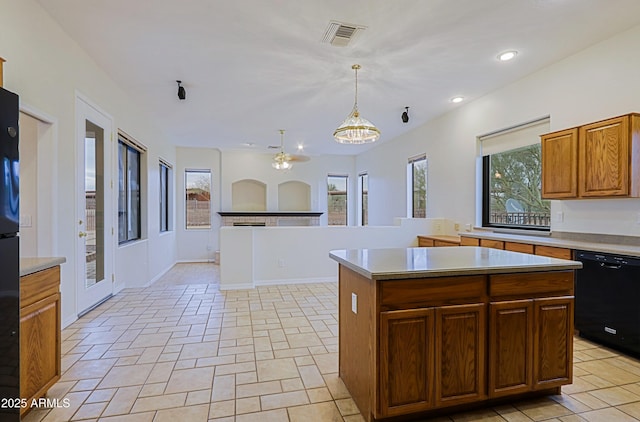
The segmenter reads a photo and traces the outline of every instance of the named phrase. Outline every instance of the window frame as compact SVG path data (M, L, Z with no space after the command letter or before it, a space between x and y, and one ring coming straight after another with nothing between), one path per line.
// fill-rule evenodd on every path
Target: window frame
M427 218L427 191L428 193L427 185L428 163L426 154L420 154L408 159L407 170L407 175L409 182L407 185L407 201L408 210L411 210L410 214L410 218ZM419 163L424 161L424 181L425 179L424 188L424 216L416 217L415 195L416 189L415 185L416 163Z
M213 213L212 204L212 195L213 173L211 169L200 169L186 168L184 171L184 211L184 229L188 231L193 230L210 230L213 228L212 217ZM208 174L209 178L209 190L208 192L209 196L208 200L209 206L209 224L201 226L189 226L189 222L188 219L189 215L188 210L188 190L187 181L189 173L197 173Z
M327 187L327 224L331 226L349 226L349 208L348 204L349 198L349 176L344 174L328 174L326 179ZM331 224L329 217L329 196L330 196L328 188L330 184L329 181L330 178L343 178L345 182L345 189L344 193L345 197L344 214L344 224Z
M144 152L125 140L123 137L119 136L118 139L118 244L122 245L142 239L142 226L141 222L142 218L142 184L141 180L142 154ZM134 222L136 232L132 237L130 228L132 225L130 212L131 206L131 184L129 168L129 163L130 153L134 153L137 160L137 171L138 195L136 207L137 211L137 221ZM121 234L121 213L124 213L126 222L126 238L122 238ZM121 195L121 186L124 193L124 201L126 205L124 209L122 208L121 199L123 199ZM121 146L125 154L120 155ZM121 162L124 156L124 163Z
M359 222L361 226L368 226L368 186L369 176L367 172L363 172L358 175L359 202ZM366 194L366 209L365 206L365 192ZM365 178L366 180L366 192L365 189Z
M172 217L171 213L172 207L171 189L170 182L172 179L172 166L161 158L159 161L159 173L160 171L159 184L160 193L159 202L159 233L165 233L173 230L172 223ZM163 210L164 212L164 219L163 216Z

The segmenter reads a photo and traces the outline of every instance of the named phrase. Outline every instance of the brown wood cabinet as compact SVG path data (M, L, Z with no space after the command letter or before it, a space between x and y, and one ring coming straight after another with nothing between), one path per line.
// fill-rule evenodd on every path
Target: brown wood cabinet
M487 239L480 239L480 245L481 247L485 247L497 249L504 249L504 243L503 241Z
M578 152L578 132L577 128L573 128L541 136L542 170L542 197L548 199L575 198L577 196Z
M640 115L634 113L597 122L566 130L541 135L542 157L542 198L549 199L624 197L640 197Z
M534 245L525 243L514 242L510 242L506 241L508 242L504 242L504 249L507 250L517 252L525 253L534 254Z
M418 236L418 247L436 247L459 246L460 244L460 237L456 236L440 235L432 235L428 236Z
M61 378L61 356L60 283L60 268L57 266L21 277L20 284L20 319L20 385L21 397L26 399L30 403L32 399L44 397L51 386ZM24 413L30 408L26 406L20 413Z
M480 246L480 239L476 238L461 236L461 239L460 246Z
M385 416L392 416L428 410L434 406L434 363L435 341L434 308L381 312L380 317L380 385L381 414Z
M340 319L339 366L340 376L351 393L365 420L369 421L413 414L429 415L445 408L460 409L469 404L510 395L530 395L538 391L558 393L558 387L572 382L572 341L573 271L562 271L408 279L371 280L340 264L339 301ZM354 293L357 297L356 313L352 310Z

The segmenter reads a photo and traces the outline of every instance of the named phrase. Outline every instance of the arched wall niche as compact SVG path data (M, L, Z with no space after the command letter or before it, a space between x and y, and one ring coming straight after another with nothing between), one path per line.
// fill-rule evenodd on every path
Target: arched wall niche
M266 211L266 184L254 179L243 179L232 183L232 211Z
M279 211L311 211L311 188L309 184L299 181L292 181L284 182L278 185L278 207Z

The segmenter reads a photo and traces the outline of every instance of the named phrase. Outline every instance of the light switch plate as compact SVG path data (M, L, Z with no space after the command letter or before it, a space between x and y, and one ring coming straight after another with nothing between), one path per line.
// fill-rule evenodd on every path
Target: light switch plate
M354 293L352 293L352 312L355 314L357 314L357 295Z

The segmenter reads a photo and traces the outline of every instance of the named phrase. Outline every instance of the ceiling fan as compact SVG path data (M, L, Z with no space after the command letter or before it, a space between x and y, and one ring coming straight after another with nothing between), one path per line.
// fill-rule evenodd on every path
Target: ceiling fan
M289 170L292 166L292 162L305 162L310 160L310 157L303 155L295 155L289 154L284 151L284 134L285 130L279 130L281 137L281 141L279 146L273 145L268 146L269 149L278 149L280 150L273 158L272 166L278 170Z

